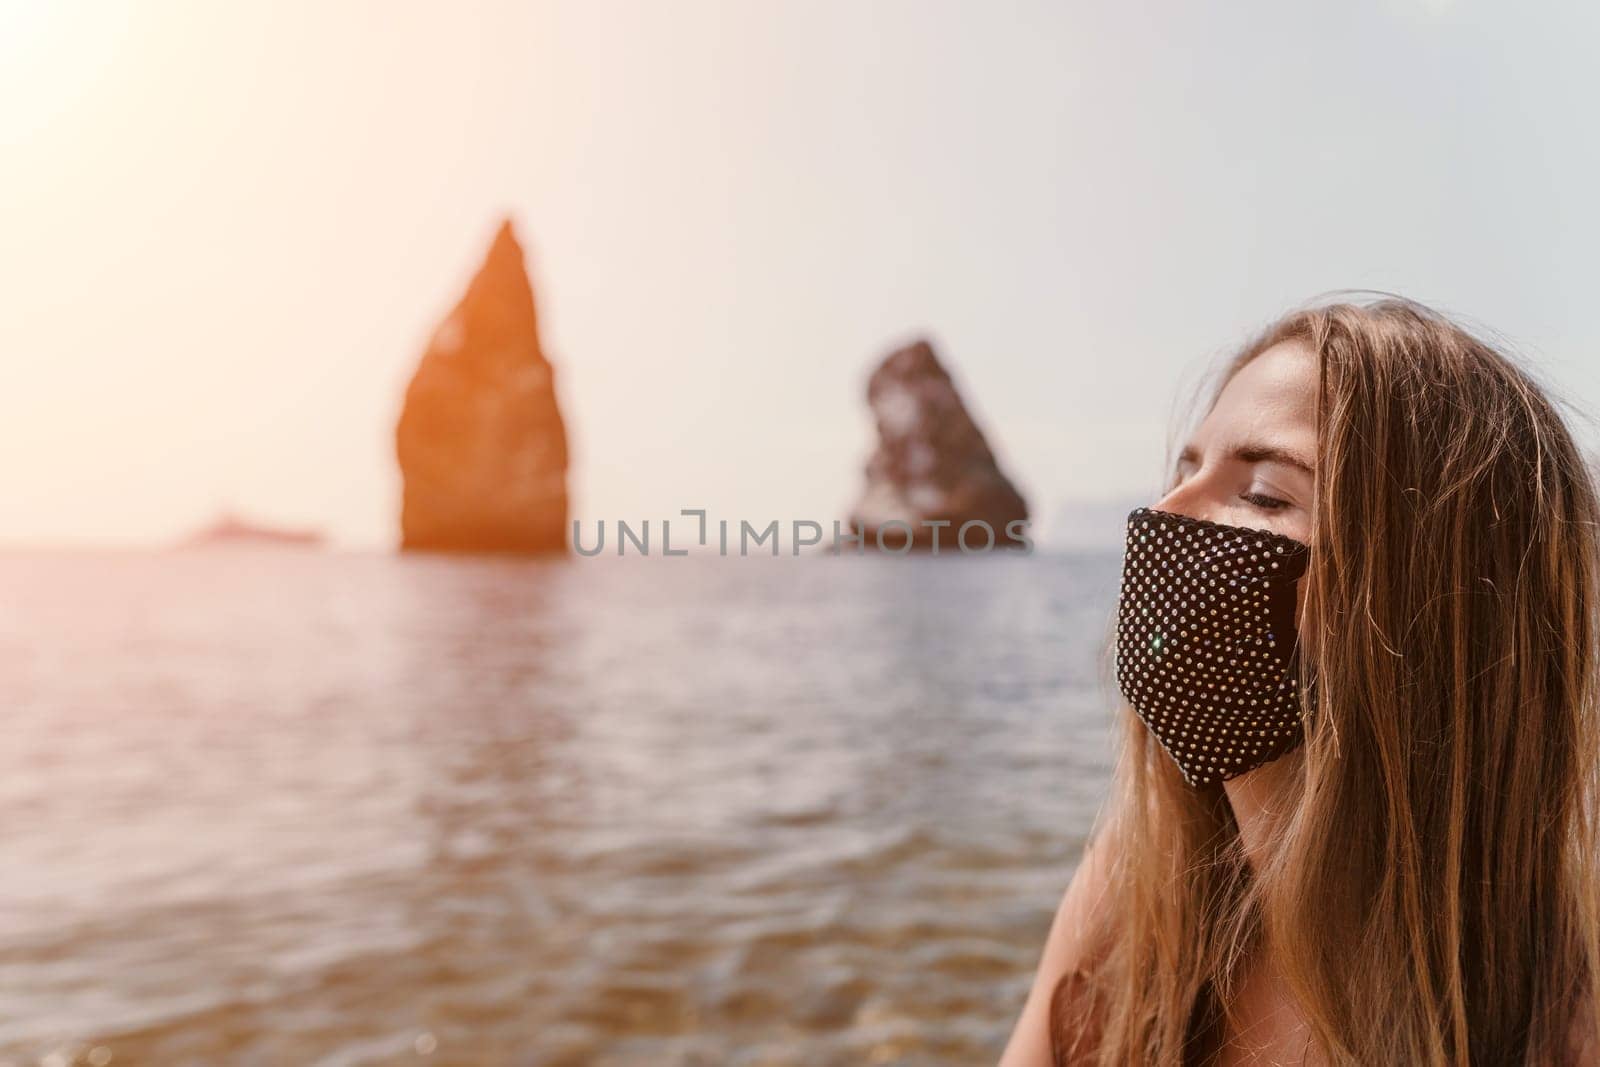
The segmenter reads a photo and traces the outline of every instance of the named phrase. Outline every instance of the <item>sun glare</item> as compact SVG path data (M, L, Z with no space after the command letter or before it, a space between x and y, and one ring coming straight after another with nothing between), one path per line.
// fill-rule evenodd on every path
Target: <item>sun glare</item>
M42 0L0 0L0 135L8 142L20 141L42 130L96 91L119 49L123 47L131 11L119 4L89 5L57 4Z
M52 24L62 21L62 10L40 0L0 0L0 78L22 80L48 60Z

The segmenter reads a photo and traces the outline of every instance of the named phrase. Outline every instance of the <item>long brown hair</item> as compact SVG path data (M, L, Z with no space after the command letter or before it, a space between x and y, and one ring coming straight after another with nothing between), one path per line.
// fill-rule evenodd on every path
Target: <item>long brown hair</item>
M1303 625L1316 632L1301 668L1306 671L1305 744L1259 771L1283 789L1264 856L1247 865L1224 788L1191 789L1126 704L1120 710L1121 749L1100 840L1111 848L1113 885L1091 953L1056 985L1050 1020L1056 1064L1182 1066L1231 1002L1243 961L1265 943L1322 1056L1333 1065L1555 1065L1570 1062L1569 1038L1598 1024L1592 979L1600 963L1597 827L1600 510L1592 472L1546 386L1497 346L1412 301L1390 298L1301 308L1278 321L1226 363L1216 391L1247 361L1282 341L1303 343L1318 359L1318 451Z

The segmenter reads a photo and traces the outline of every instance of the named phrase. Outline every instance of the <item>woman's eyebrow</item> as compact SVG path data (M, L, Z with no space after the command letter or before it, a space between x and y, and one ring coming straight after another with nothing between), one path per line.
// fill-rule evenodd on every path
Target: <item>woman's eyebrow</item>
M1309 475L1314 475L1314 469L1311 463L1297 452L1270 445L1247 442L1236 447L1229 457L1245 463L1264 462L1276 462L1298 469ZM1178 462L1198 462L1198 452L1192 444L1184 447L1178 458Z

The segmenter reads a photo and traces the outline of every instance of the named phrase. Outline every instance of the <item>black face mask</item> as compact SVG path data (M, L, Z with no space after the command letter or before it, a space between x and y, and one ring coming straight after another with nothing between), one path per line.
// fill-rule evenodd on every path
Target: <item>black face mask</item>
M1129 514L1118 617L1116 669L1120 689L1192 786L1199 787L1236 776L1289 752L1304 739L1299 703L1295 582L1306 572L1309 546L1274 532L1226 525L1142 507Z

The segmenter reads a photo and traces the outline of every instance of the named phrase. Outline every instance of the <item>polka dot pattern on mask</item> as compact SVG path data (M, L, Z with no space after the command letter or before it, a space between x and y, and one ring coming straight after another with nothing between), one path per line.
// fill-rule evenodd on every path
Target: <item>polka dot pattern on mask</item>
M1303 739L1295 666L1296 647L1295 584L1309 565L1309 547L1272 531L1226 525L1150 508L1137 508L1129 515L1117 622L1116 675L1121 690L1191 786L1200 787L1236 776L1289 752Z

